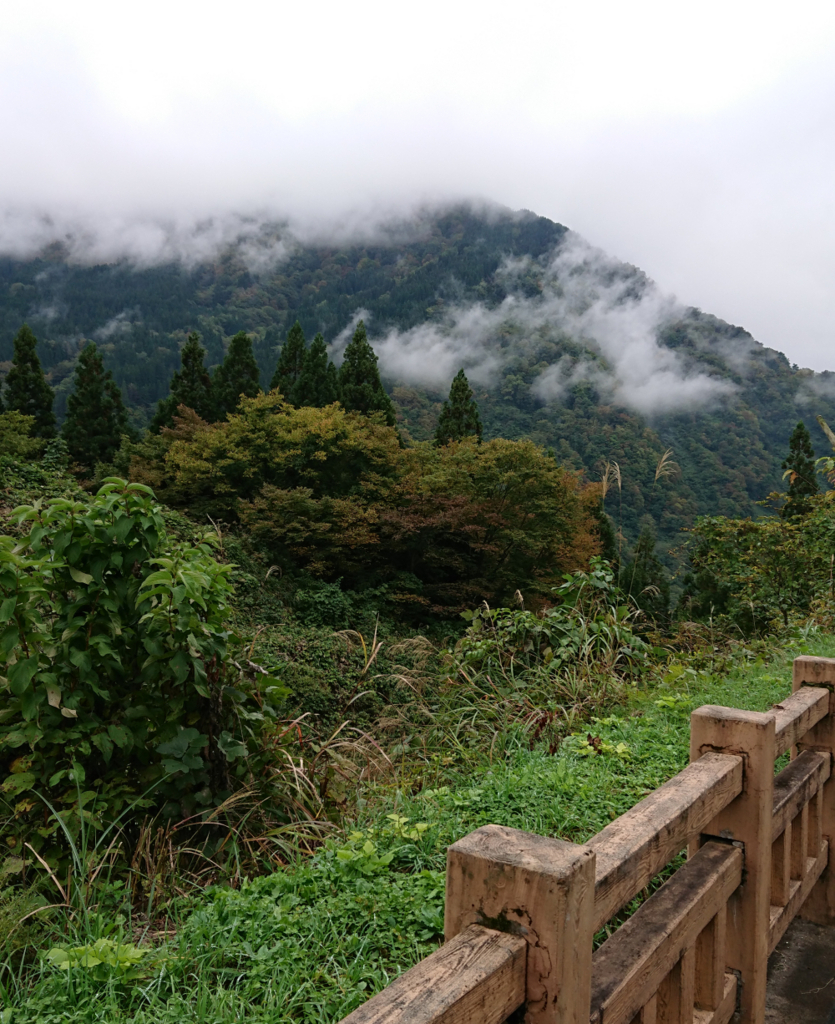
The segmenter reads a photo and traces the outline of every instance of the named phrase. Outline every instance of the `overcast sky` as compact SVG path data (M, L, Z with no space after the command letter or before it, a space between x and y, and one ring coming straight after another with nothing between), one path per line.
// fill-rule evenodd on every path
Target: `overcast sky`
M132 4L31 2L5 6L0 44L0 247L20 251L45 239L36 216L49 212L57 225L82 223L116 249L119 236L155 238L151 222L162 216L186 225L195 218L232 213L287 214L300 223L355 224L426 201L475 197L536 211L573 228L595 245L645 270L666 292L750 330L760 341L815 369L835 369L835 6L818 2L621 0L387 3L365 0L350 3L156 2Z

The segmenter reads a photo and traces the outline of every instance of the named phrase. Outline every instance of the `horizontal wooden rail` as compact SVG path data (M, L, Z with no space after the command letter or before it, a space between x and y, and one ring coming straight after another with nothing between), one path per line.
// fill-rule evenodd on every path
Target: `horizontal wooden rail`
M472 925L406 972L344 1019L343 1024L476 1024L500 1024L525 1001L526 952L528 943L522 937Z
M596 852L596 872L594 926L596 931L631 899L724 808L742 791L743 771L742 758L730 754L707 753L602 830L586 844Z
M823 688L811 687L803 687L774 707L775 729L778 756L786 752L816 724L829 714L829 691Z
M493 824L480 827L447 848L445 945L352 1013L342 1024L499 1024L524 1005L526 1024L727 1024L736 1012L739 1024L765 1024L767 959L797 913L820 923L835 923L835 872L829 861L835 830L835 659L797 658L793 665L793 693L768 713L705 705L691 715L691 765L581 845ZM593 936L686 846L690 858L593 953ZM775 760L791 749L793 760L775 777Z
M774 778L774 788L772 838L775 841L785 830L787 826L813 797L830 776L831 769L829 756L816 751L804 751Z
M590 1024L629 1024L686 952L693 949L700 933L725 906L732 892L738 887L742 876L743 855L739 848L709 841L669 880L640 907L594 954Z

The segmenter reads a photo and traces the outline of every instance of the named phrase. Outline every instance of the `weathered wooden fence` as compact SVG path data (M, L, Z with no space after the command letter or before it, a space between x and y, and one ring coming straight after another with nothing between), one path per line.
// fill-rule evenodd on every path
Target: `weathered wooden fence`
M768 956L798 912L818 923L835 923L835 871L829 868L829 847L835 833L835 777L830 778L835 747L835 659L801 657L794 662L792 695L766 714L705 705L691 714L691 765L581 846L495 825L482 827L448 848L444 945L344 1019L345 1024L498 1024L524 1005L524 1020L542 1024L726 1024L736 1010L740 1024L763 1024ZM689 859L593 953L593 936L686 846ZM792 761L775 777L775 760L791 749Z

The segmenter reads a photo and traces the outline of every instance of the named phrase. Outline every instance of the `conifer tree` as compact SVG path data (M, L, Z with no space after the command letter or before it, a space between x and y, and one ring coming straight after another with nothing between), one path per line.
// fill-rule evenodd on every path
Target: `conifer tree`
M482 434L482 426L477 405L465 374L462 368L453 380L448 398L444 403L440 416L434 439L436 445L445 445L453 441L459 441L467 437L476 436L481 442Z
M170 383L170 393L158 403L157 409L151 424L151 433L158 433L161 428L172 425L178 406L184 405L194 410L203 419L211 422L214 418L214 405L211 379L204 363L206 352L200 343L200 335L192 331L181 351L181 370L175 372Z
M89 342L79 355L75 371L73 393L68 397L67 414L62 431L70 457L86 471L92 473L97 462L110 463L120 445L122 434L128 431L127 415L120 390L114 381L110 371L104 369L102 358L93 342Z
M53 410L54 392L46 381L36 349L37 338L25 322L14 337L14 357L6 379L7 390L5 403L8 411L16 411L33 418L32 436L49 439L55 436L55 418Z
M790 437L788 457L782 462L782 467L789 479L787 494L788 500L784 510L784 516L804 515L811 507L806 499L818 493L819 487L815 467L815 454L808 429L801 420L795 427Z
M303 372L305 359L307 351L305 335L298 319L290 329L280 354L270 385L270 390L278 389L286 400L298 406L293 396L297 384Z
M355 411L367 415L377 412L383 413L387 424L395 427L396 419L393 403L383 388L377 365L377 357L368 341L364 322L360 320L351 341L345 349L344 358L338 374L340 394L340 400L347 411Z
M305 356L301 373L292 392L288 397L296 407L308 406L322 408L338 400L338 380L336 368L328 356L327 348L322 334L318 332Z
M227 413L233 413L237 409L241 395L253 398L260 393L260 379L259 370L253 352L251 340L245 331L240 331L232 338L223 363L217 369L212 380L212 388L217 416L222 419Z

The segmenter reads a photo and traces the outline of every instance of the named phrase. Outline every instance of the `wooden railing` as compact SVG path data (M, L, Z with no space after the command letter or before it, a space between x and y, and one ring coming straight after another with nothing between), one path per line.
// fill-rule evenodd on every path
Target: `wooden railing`
M701 707L691 715L691 765L581 846L496 825L481 827L448 848L444 945L344 1019L345 1024L498 1024L524 1006L524 1021L548 1024L724 1024L737 1012L739 1024L763 1024L768 957L797 913L819 923L835 923L835 871L829 869L829 845L835 834L835 777L830 778L835 747L835 660L804 657L794 660L793 694L766 714L711 706ZM593 952L593 936L686 847L687 861ZM773 774L776 759L791 749L792 761L777 775Z

